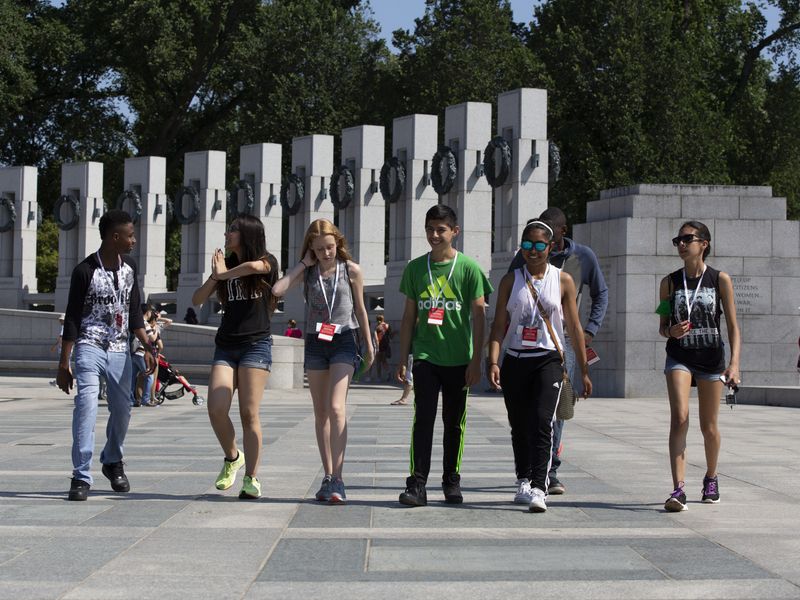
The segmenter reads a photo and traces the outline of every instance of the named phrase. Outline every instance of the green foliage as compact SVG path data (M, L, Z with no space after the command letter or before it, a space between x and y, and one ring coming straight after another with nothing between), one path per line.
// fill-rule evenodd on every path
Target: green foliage
M47 293L55 291L58 268L58 245L59 230L53 218L46 217L39 225L37 233L37 245L36 268L38 293Z

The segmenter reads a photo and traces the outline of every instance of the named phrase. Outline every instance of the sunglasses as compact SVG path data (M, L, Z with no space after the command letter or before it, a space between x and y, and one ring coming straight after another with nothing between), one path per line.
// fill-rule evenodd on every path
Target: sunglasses
M529 240L523 240L520 244L520 248L525 251L529 251L534 250L538 252L542 252L550 245L546 242L538 241L534 242Z
M702 239L697 237L692 234L686 234L684 235L680 235L672 239L672 244L676 247L682 243L685 245L687 245L695 241L703 241Z
M239 231L239 227L235 225L232 225L228 227L228 233L232 233L237 232Z

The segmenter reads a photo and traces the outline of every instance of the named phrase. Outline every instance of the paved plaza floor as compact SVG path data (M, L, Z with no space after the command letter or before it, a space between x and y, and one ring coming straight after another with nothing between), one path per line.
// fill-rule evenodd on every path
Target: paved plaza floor
M689 511L665 514L662 503L671 490L667 452L668 408L665 399L592 399L578 405L576 419L567 424L561 477L568 494L550 499L548 512L534 515L513 504L514 474L508 427L501 395L481 394L471 397L462 472L465 504L453 507L442 503L438 468L430 475L428 508L407 508L396 502L406 474L412 406L388 406L399 394L398 388L362 385L350 392L349 437L345 476L349 503L345 506L318 505L312 499L322 477L308 390L266 392L262 408L264 447L261 474L264 496L259 502L238 500L241 472L233 489L220 493L212 486L223 459L204 410L184 398L155 409L135 408L126 445L126 466L132 492L117 495L95 467L95 483L88 502L66 502L70 470L71 400L43 379L4 377L0 386L0 598L138 599L159 598L508 598L516 595L539 598L800 598L800 409L748 406L721 409L720 505L699 503L704 460L695 401L689 438L687 484ZM101 408L97 455L104 438L105 417ZM441 449L436 447L433 464L441 465ZM441 444L441 424L437 423L435 445Z

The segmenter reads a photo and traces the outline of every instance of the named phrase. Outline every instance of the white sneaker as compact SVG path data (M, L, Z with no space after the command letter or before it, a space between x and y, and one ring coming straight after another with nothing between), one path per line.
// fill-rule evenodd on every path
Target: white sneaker
M545 500L546 496L545 492L538 488L532 488L531 495L532 497L529 506L529 511L537 513L546 512L547 508Z
M530 504L532 497L532 493L529 479L518 479L516 482L518 489L514 497L514 504Z

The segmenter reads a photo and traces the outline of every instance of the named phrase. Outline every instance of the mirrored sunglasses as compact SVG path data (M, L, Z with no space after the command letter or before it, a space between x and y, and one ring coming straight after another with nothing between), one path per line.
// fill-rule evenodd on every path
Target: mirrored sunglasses
M549 245L548 243L540 241L535 242L528 240L523 240L520 244L520 248L525 251L531 251L532 249L538 252L543 252Z
M680 235L672 238L672 242L673 246L677 247L680 243L687 245L695 241L702 241L702 239L697 237L692 234L686 234L684 235Z

